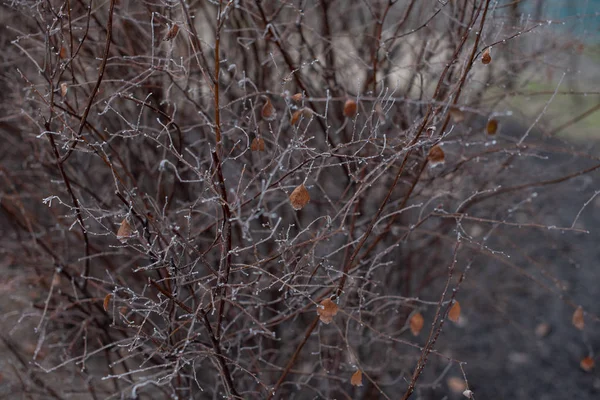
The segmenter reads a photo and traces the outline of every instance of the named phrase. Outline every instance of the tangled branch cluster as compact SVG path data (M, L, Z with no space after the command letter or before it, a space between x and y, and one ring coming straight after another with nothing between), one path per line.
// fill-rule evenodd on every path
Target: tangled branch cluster
M519 1L500 8L497 1L290 1L62 1L19 1L5 9L25 23L10 27L10 78L3 81L5 121L2 216L10 228L4 248L38 278L38 295L27 315L37 322L34 373L59 374L72 369L71 388L41 385L55 397L84 392L99 398L405 398L437 390L450 369L461 376L457 391L473 399L477 392L468 386L465 362L450 343L438 344L445 328L460 325L461 286L472 282L472 292L487 275L481 268L491 262L522 271L530 284L555 292L551 278L526 271L510 256L515 233L549 227L535 209L548 187L594 171L598 164L566 173L522 166L562 150L526 129L511 123L503 102L516 94L522 71L537 67L534 53L548 51L557 44L549 40L534 46L528 40L543 24L520 19ZM554 228L572 235L585 230L574 225ZM575 309L576 303L564 295L564 303Z

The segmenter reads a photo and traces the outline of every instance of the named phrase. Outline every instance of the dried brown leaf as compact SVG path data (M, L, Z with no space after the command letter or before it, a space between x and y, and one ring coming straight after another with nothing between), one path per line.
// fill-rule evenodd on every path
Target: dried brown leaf
M490 119L492 120L489 120L486 126L486 133L489 135L494 135L497 133L499 124L498 125L498 121L495 119Z
M459 302L455 301L448 313L448 318L452 321L456 323L459 320L461 312L461 307Z
M467 385L463 378L456 377L449 377L447 380L447 384L449 389L453 392L459 394L463 393L467 388Z
M587 356L581 360L580 365L581 369L582 369L587 372L589 372L594 368L595 364L595 362L593 358L589 356Z
M67 57L67 51L65 47L61 47L59 53L59 57L62 59L66 59Z
M258 151L262 152L265 151L265 143L263 138L259 137L255 137L252 141L250 147L251 151Z
M355 100L349 99L344 103L343 113L345 117L352 118L356 115L357 111L357 104Z
M64 97L66 96L68 89L68 84L66 82L62 82L60 85L60 88L61 96Z
M328 324L332 321L334 316L338 313L338 306L330 299L326 297L320 304L317 308L317 312L320 318L321 322Z
M292 115L291 119L290 120L291 125L296 125L302 115L302 110L300 109L301 110L296 110Z
M294 112L290 120L291 125L295 125L299 122L301 117L303 117L307 119L311 117L312 113L312 110L308 108L303 108Z
M486 65L490 63L492 60L490 53L490 48L486 48L482 55L482 63Z
M128 241L127 240L127 239L132 237L133 235L133 230L130 224L127 219L128 218L124 218L120 225L120 226L117 233L117 239L118 239L122 242Z
M297 187L294 190L289 197L290 202L292 206L295 210L299 210L303 208L310 200L310 196L308 191L303 183Z
M424 319L421 313L419 312L415 312L410 319L410 329L412 333L414 336L418 336L422 329L424 325Z
M578 306L576 310L574 312L572 318L572 323L577 329L582 330L583 330L585 326L584 313L582 306Z
M363 386L362 379L362 371L360 370L358 370L352 375L351 380L351 384L354 386Z
M301 93L297 93L291 96L291 100L295 101L296 102L300 102L303 98L303 94Z
M179 30L179 26L177 24L173 24L173 25L169 30L163 39L163 41L170 41L174 39L177 35Z
M430 150L428 154L428 160L433 164L431 165L436 165L444 162L445 160L445 154L441 147L438 145L434 145Z
M454 123L457 124L463 121L464 121L465 117L464 112L457 107L451 107L449 111L449 113Z
M266 98L266 101L262 108L261 113L262 118L267 121L271 121L275 120L276 116L275 108L272 104L271 100L268 98Z
M111 299L113 295L110 293L106 295L103 301L103 307L105 311L108 311L109 304Z

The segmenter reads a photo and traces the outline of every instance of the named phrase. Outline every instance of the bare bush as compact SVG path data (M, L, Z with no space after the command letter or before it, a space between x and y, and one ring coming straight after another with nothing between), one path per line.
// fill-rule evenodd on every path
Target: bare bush
M21 325L31 320L37 330L31 363L23 362L23 391L37 390L61 399L79 395L97 398L403 398L486 393L485 382L472 382L464 335L495 331L484 324L510 320L531 340L544 336L541 316L533 312L519 314L514 308L528 307L528 293L558 302L566 331L577 333L570 316L582 302L587 332L597 319L590 296L581 296L561 279L561 265L544 250L589 233L580 216L595 199L585 190L574 201L575 212L553 219L555 188L585 178L600 168L597 157L564 144L554 136L592 113L588 110L559 126L545 120L549 106L556 97L577 97L577 88L567 87L564 51L579 52L576 39L555 36L546 20L526 15L529 2L407 0L329 1L21 1L6 5L3 64L2 189L3 252L37 287L32 299L22 298ZM525 94L539 100L535 114L510 102ZM546 80L551 90L523 89L532 78ZM6 332L4 342L18 354L18 340ZM55 385L52 377L68 376L69 385ZM505 352L509 342L490 345Z

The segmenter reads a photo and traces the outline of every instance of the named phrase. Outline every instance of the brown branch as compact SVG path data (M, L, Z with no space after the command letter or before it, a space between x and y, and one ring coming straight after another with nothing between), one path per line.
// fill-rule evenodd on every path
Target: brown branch
M242 398L236 391L227 363L222 351L219 339L214 333L207 316L207 312L199 306L195 312L189 307L174 297L169 292L164 289L154 280L150 280L150 284L158 290L164 295L176 304L188 314L196 314L198 319L202 320L205 327L206 328L218 361L223 373L222 376L224 383L230 394L237 398Z
M104 76L111 43L113 22L113 15L115 3L115 0L110 0L109 12L106 33L105 47L103 57L99 69L99 71L96 83L89 97L88 102L85 108L73 143L69 149L59 160L60 164L64 163L72 153L76 147L82 134L84 128L86 124L86 120L93 104L94 99L99 89Z
M311 325L307 329L305 333L304 337L301 343L297 347L292 356L288 362L283 372L278 380L275 385L272 391L266 399L269 400L273 398L293 366L297 359L302 349L307 342L317 325L319 321L319 317L318 316L313 319Z
M457 240L454 250L451 264L448 269L448 275L445 286L439 301L428 339L419 359L409 386L401 400L408 400L414 391L417 382L424 369L428 359L429 354L431 353L435 344L441 333L445 320L446 319L441 319L438 325L437 323L442 314L441 309L452 278L461 242ZM464 273L463 273L457 285L457 287L452 293L451 298L443 314L445 316L452 305L460 284L464 278Z

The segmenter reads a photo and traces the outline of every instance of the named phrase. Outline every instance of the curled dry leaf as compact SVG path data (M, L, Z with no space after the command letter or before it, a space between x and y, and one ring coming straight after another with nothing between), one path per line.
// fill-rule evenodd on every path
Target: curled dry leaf
M338 306L330 299L326 297L320 304L317 308L317 312L320 318L321 322L328 324L332 321L334 316L338 313Z
M105 311L108 311L109 304L112 297L112 294L110 293L106 295L103 302L103 307Z
M464 112L457 107L451 107L449 111L449 113L454 123L457 124L465 120Z
M572 318L572 323L577 329L582 330L584 329L585 325L583 308L579 305L576 310L574 312Z
M357 111L357 104L355 100L349 99L344 103L343 113L345 117L352 118L356 115Z
M490 48L486 48L482 55L482 63L486 65L490 63L492 60L490 53Z
M295 210L299 210L303 208L310 200L310 196L308 191L303 183L297 187L294 190L289 197L290 202L292 206Z
M290 120L291 125L296 125L298 122L302 114L302 110L296 110L292 115L292 116Z
M68 89L68 84L66 82L62 82L60 85L60 88L61 96L64 97L66 96Z
M300 102L303 98L303 94L301 93L297 93L293 95L292 94L291 99L296 102Z
M308 108L303 108L294 112L290 120L291 125L295 125L299 122L300 118L301 117L308 118L312 115L312 111Z
M62 60L63 59L67 58L67 51L65 47L61 47L59 52L59 56Z
M456 323L459 320L461 311L461 307L459 302L455 301L448 313L448 318L452 321Z
M259 137L255 137L252 141L250 147L251 151L261 151L261 152L265 151L265 143L263 138Z
M589 372L594 368L595 364L594 360L592 357L588 356L581 360L580 365L581 369L587 372Z
M467 385L463 378L456 377L450 377L447 379L447 383L448 387L452 392L460 394L467 390Z
M351 380L351 384L354 386L363 386L362 381L362 371L360 370L358 370L352 375Z
M122 242L126 242L129 237L130 239L133 235L133 230L130 224L127 219L128 218L124 218L120 225L120 226L117 233L117 239L118 239Z
M497 133L498 129L498 122L496 119L493 119L489 120L486 126L486 133L489 135L494 135Z
M266 98L266 101L262 108L261 113L262 118L267 121L271 121L275 120L276 116L275 108L272 104L271 100L268 98Z
M179 30L179 26L177 24L173 24L173 25L168 31L163 40L164 41L170 41L174 39L177 35Z
M445 159L445 154L441 147L438 145L434 145L430 150L428 154L428 159L430 163L434 166L438 164L444 163Z
M424 325L424 319L421 313L419 312L415 312L410 319L410 329L412 333L414 336L418 336Z

